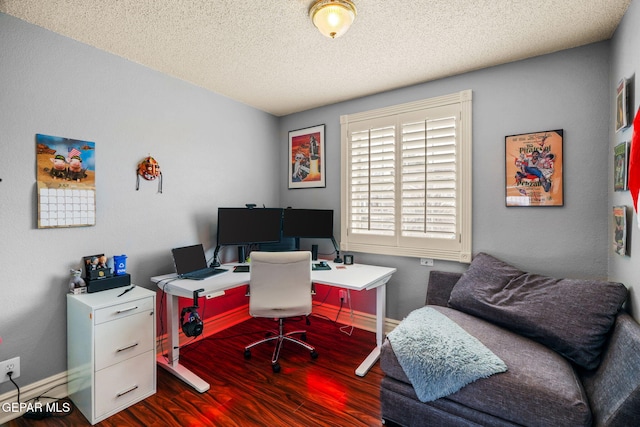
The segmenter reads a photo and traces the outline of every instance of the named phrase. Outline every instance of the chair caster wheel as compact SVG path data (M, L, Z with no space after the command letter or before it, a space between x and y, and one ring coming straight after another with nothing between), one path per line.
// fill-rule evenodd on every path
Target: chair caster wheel
M244 358L248 360L249 359L251 358L251 351L248 349L247 348L244 352Z
M306 333L304 333L300 335L301 339L301 340L306 342L307 341L307 337Z
M272 365L272 369L274 373L279 373L281 370L281 365L280 367L279 363L276 363Z
M318 358L319 355L315 350L310 353L312 359L314 359L314 360Z

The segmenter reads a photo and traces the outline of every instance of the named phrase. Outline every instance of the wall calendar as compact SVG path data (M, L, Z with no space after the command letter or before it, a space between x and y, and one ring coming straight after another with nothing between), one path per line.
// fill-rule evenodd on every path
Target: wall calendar
M96 218L95 162L95 143L48 135L36 134L37 185L38 209L38 228L54 228L88 226L95 226Z

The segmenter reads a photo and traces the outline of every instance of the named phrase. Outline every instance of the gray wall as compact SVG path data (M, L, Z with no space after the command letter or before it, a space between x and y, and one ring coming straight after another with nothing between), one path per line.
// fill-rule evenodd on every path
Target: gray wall
M630 288L630 308L636 319L640 321L640 293L638 286L640 279L640 220L637 213L633 212L633 202L629 191L621 192L613 192L613 147L621 142L631 140L633 128L630 127L616 134L613 117L611 117L608 139L610 171L608 175L609 209L615 205L627 205L629 212L629 224L628 224L630 255L623 257L616 254L609 250L609 275L611 280L623 282ZM615 112L615 96L617 83L623 77L631 80L630 101L631 121L638 110L640 103L640 90L638 86L639 82L636 74L640 67L640 33L638 29L640 25L640 3L634 0L628 9L612 40L610 81L608 89L610 102L608 111ZM610 243L614 238L610 233Z
M604 42L478 71L287 116L280 122L281 159L282 201L285 206L333 208L336 212L335 233L339 236L340 182L340 115L348 114L470 89L473 93L473 253L484 251L526 270L561 277L607 277L609 207L605 204L610 160L608 152L610 87L609 82L609 42ZM563 207L505 208L505 180L504 137L508 135L564 128L564 161L565 203ZM287 131L326 123L327 186L323 189L288 190L286 186ZM387 288L387 316L399 320L424 303L428 268L420 266L418 259L355 254L356 261L398 267ZM467 265L436 260L434 268L452 271L463 271ZM360 309L372 311L370 297L363 303L354 295L355 304Z
M279 177L273 165L278 163L277 118L247 106L26 23L4 14L0 14L0 297L0 360L21 356L21 386L66 371L66 294L70 268L79 266L83 256L98 253L110 255L125 253L128 257L128 268L134 283L153 289L148 277L173 271L169 248L201 242L209 249L215 244L217 206L242 206L248 200L267 205L277 205L279 194ZM35 133L92 141L96 144L97 224L93 227L66 229L36 229L35 164ZM164 194L157 194L157 182L142 181L139 192L135 190L136 164L149 154L157 158L164 172ZM11 382L0 385L0 394L13 389Z

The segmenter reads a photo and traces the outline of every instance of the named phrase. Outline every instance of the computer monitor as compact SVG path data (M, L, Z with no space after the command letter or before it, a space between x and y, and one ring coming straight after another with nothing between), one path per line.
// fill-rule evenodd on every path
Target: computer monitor
M217 246L234 245L243 245L276 242L280 241L282 222L282 208L218 208L217 241Z
M327 209L298 209L288 208L283 211L283 237L306 238L333 238L333 210Z

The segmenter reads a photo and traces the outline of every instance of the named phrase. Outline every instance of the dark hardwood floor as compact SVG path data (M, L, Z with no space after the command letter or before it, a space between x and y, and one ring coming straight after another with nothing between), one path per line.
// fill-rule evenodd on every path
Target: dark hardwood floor
M273 374L270 363L272 348L270 343L253 348L251 360L244 360L244 346L264 335L264 331L278 326L273 320L251 319L205 339L198 339L181 350L181 362L208 382L211 387L206 393L199 393L163 369L157 368L157 393L96 425L101 426L286 426L380 426L379 387L382 373L377 362L365 377L355 376L355 369L375 345L375 334L357 329L349 336L339 331L339 325L317 317L311 317L311 326L302 322L287 322L286 330L306 329L308 342L315 346L320 356L312 361L308 350L286 343L280 355L281 373ZM20 418L9 422L8 427L39 426L90 426L79 410L74 409L69 415L38 420Z

